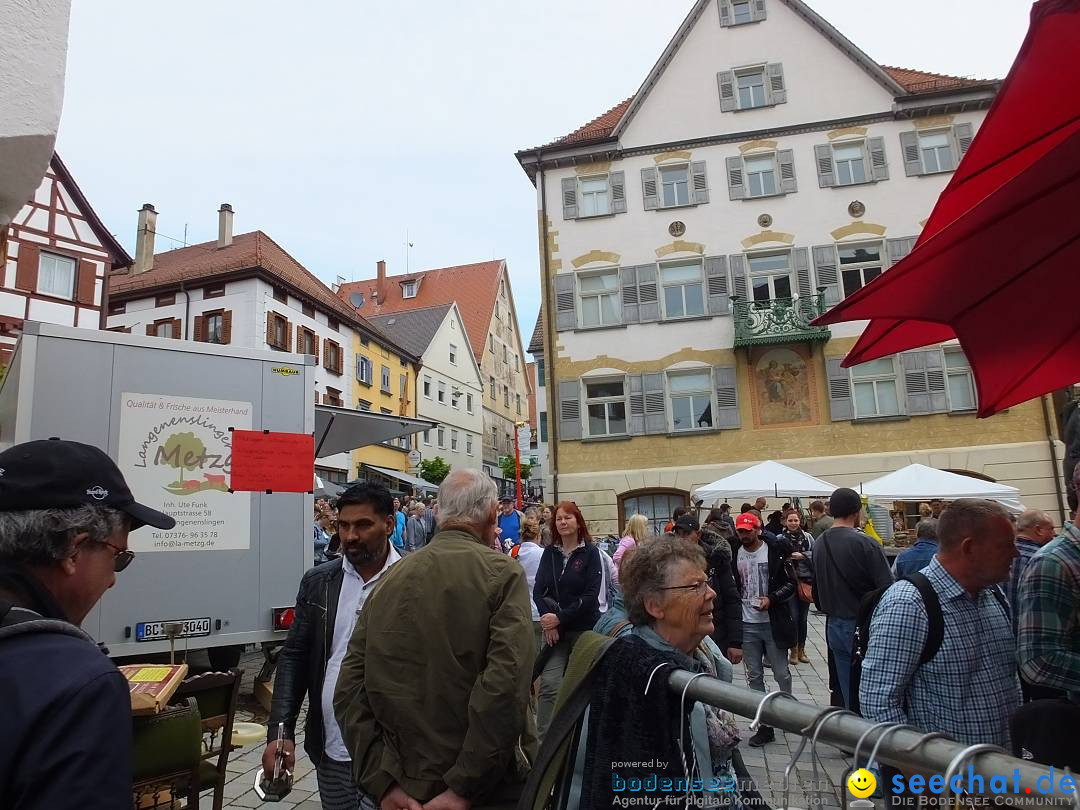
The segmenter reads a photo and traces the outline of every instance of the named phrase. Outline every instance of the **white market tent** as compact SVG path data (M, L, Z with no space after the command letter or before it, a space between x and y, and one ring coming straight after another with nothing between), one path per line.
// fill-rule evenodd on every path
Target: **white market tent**
M926 501L934 499L951 500L962 498L978 498L997 501L1013 512L1023 512L1019 490L1014 487L929 467L916 463L860 485L859 490L867 499L878 501Z
M698 488L692 495L694 501L700 500L706 504L712 504L728 498L785 497L828 497L838 486L774 461L766 461Z

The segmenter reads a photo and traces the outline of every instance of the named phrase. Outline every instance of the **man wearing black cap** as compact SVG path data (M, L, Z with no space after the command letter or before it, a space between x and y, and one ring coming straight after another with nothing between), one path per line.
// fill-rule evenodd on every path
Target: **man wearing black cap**
M131 713L128 683L92 640L78 626L135 555L127 547L128 533L144 525L171 530L175 520L135 501L118 467L102 450L75 442L48 440L17 445L0 454L0 713L5 719L0 741L0 808L113 808L131 805Z
M845 705L850 706L851 659L855 626L862 598L869 592L890 585L894 579L881 546L871 538L856 529L862 506L860 495L850 488L839 488L831 495L829 510L834 522L815 542L813 560L815 601L819 609L827 615L826 640L835 664L838 681Z

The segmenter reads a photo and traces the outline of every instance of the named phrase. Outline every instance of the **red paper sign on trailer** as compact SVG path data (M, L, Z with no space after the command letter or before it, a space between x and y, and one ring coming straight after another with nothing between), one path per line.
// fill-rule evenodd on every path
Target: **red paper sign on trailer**
M312 491L314 479L314 440L311 434L242 430L234 430L232 442L231 490L237 492L283 492L304 493Z

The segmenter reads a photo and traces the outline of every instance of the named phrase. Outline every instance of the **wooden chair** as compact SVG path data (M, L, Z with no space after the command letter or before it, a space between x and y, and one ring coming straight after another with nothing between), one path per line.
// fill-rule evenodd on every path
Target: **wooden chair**
M133 718L133 754L132 763L133 785L133 806L140 809L151 808L178 808L198 810L199 769L202 762L202 722L196 699L191 698L174 705L155 715Z
M234 720L238 702L242 671L238 669L232 669L226 672L209 672L186 679L179 686L172 700L177 701L194 699L197 703L201 718L202 750L198 784L200 790L214 789L213 810L221 810L223 803L223 792L226 779L229 754L238 747L231 744Z

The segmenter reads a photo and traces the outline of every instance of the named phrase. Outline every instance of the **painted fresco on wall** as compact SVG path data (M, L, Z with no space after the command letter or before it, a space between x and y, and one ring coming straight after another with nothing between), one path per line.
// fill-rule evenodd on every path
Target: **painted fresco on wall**
M815 402L816 388L810 356L802 346L785 346L781 347L759 347L754 349L751 355L751 379L753 398L755 427L772 427L810 425L817 423Z

